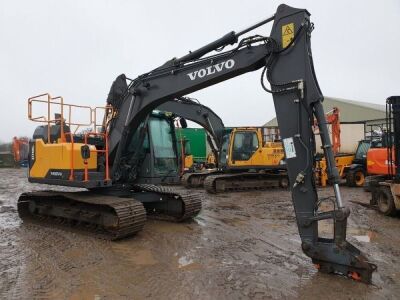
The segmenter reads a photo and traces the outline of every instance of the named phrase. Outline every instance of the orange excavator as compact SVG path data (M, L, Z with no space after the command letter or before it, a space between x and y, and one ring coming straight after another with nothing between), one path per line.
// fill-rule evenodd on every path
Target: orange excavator
M334 107L333 109L327 112L325 116L326 120L326 124L327 124L331 125L332 145L332 150L334 154L335 155L336 155L340 152L341 142L340 115L340 111L338 107ZM314 119L314 125L313 129L314 131L318 131L318 124L316 119Z
M334 155L337 168L339 172L339 176L342 178L344 175L345 166L350 165L354 159L354 155L344 154L346 155L339 154L341 145L341 141L340 136L341 132L340 125L340 112L339 108L335 107L332 110L326 113L326 123L331 125L332 145L332 151ZM323 158L317 161L315 174L318 184L324 187L328 184L328 180L326 160Z
M364 185L365 179L367 173L366 166L366 153L372 144L372 140L359 140L355 153L340 153L341 143L341 135L340 112L339 108L335 107L325 115L327 123L331 125L332 145L332 150L334 154L336 166L338 169L340 178L345 179L348 186L355 187L360 187ZM317 160L316 173L316 179L319 185L325 187L328 182L328 176L326 170L327 168L325 159Z
M400 210L400 122L400 96L392 96L386 99L386 129L382 134L382 147L369 149L367 153L367 164L368 176L366 180L366 189L372 193L370 204L375 205L382 214L389 216L395 216Z
M27 166L28 161L29 145L29 140L27 137L23 137L17 138L19 137L14 137L13 139L12 146L12 150L14 157L14 159L15 163L21 166Z
M22 166L26 168L28 164L29 142L28 138L24 137L14 137L11 143L8 143L0 145L0 167L11 168Z

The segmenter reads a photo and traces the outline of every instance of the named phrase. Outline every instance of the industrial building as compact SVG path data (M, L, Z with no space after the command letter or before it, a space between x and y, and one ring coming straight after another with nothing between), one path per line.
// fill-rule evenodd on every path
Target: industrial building
M378 132L382 130L382 124L385 123L385 116L386 110L385 105L371 103L344 99L331 97L325 97L323 104L326 113L333 110L334 107L338 107L340 112L341 134L341 152L354 152L357 145L357 142L367 136L371 135L371 132ZM263 125L268 128L266 130L266 136L270 133L275 134L278 125L275 117ZM317 149L321 148L317 144Z

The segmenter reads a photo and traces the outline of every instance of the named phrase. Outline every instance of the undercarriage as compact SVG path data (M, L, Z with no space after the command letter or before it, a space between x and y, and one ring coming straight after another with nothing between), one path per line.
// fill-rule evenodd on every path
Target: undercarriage
M76 231L89 232L100 238L112 240L121 239L135 234L142 230L147 218L151 218L179 222L192 218L198 214L201 209L202 197L196 193L181 192L173 188L147 184L133 185L132 190L110 190L104 189L92 191L74 192L41 191L22 194L18 201L18 213L25 222L43 223Z

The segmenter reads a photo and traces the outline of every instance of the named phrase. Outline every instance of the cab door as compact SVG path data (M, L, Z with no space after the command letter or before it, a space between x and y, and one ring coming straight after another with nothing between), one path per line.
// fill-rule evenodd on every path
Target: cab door
M260 146L258 137L256 131L235 131L231 147L230 164L233 167L250 166L255 165L254 157L258 150Z

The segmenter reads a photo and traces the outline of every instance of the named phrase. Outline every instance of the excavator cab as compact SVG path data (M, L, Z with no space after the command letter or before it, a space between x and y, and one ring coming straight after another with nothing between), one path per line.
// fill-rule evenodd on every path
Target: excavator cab
M232 156L232 163L234 164L238 161L250 161L253 155L259 147L259 143L258 138L256 132L248 131L236 131L233 139L232 152L231 150ZM249 163L252 164L252 162Z
M178 154L177 139L175 134L174 119L166 113L159 111L153 111L147 122L145 130L146 131L140 155L141 165L140 169L138 173L137 182L142 183L153 183L174 184L179 183L179 161ZM139 131L137 131L131 140L130 147L133 148L139 143Z
M223 143L222 150L226 155L222 155L219 164L221 168L228 170L260 169L264 170L269 169L284 169L284 151L281 142L268 142L264 143L262 128L252 128L239 127L237 128L233 128L229 135Z

